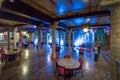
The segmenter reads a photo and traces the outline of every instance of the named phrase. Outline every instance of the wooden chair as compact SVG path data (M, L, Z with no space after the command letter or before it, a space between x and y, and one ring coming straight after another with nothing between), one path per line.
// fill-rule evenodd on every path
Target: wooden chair
M87 54L91 55L91 48L87 48L89 49L86 49Z
M19 60L21 59L22 50L20 50L20 52L16 55L16 59Z
M5 53L1 53L1 63L5 61L6 64L8 60L6 53L5 55Z
M58 58L57 56L54 60L55 64L55 73L57 73L58 69Z
M20 50L20 51L17 55L17 56L21 56L22 52L22 50Z
M60 75L61 76L65 79L64 80L66 80L67 77L69 80L70 80L71 77L70 72L70 71L66 69L62 66L58 65L58 80L59 80Z
M71 56L69 55L65 55L64 58L67 59L71 58Z
M55 46L57 47L55 48L57 52L60 51L60 47L59 46Z
M79 54L82 55L84 54L84 47L81 47L79 50Z
M75 70L75 75L76 77L76 73L81 73L83 78L83 70L82 72L83 61L80 57L79 60L80 66L76 69Z

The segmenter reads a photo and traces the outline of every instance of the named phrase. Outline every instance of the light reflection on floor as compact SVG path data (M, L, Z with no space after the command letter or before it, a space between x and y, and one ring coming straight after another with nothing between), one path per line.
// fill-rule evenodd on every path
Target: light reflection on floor
M42 48L41 53L42 51L41 55L38 56L37 53L38 55L37 50L37 48L33 47L33 46L27 49L23 50L21 61L20 65L19 65L12 68L16 70L15 71L7 69L7 70L3 72L5 73L0 76L0 80L3 80L2 77L4 78L5 77L5 79L6 80L42 80L40 79L45 80L49 80L49 79L53 80L57 80L55 75L54 72L54 67L55 67L53 63L54 63L51 58L51 47L48 45L43 45ZM73 52L72 49L64 46L62 46L62 49L57 54L59 55L60 59L63 58L64 55L69 54L72 56L76 59L80 58L79 57L83 59L84 60L83 69L83 73L84 75L83 79L79 79L81 78L79 74L77 74L77 79L71 79L74 80L80 80L78 79L83 80L106 80L106 74L109 70L109 68L108 63L107 65L101 55L100 56L98 62L94 62L94 54L91 49L91 53L87 53L85 50L84 55L79 55L79 52L77 51ZM8 74L11 73L14 72L14 74ZM10 76L6 77L4 76L8 75Z

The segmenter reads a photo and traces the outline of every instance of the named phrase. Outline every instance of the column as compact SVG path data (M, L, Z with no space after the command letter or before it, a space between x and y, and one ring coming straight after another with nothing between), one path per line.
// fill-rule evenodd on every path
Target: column
M10 50L10 45L11 47L10 42L10 30L8 30L7 34L8 32L8 50Z
M58 32L59 30L59 48L61 45L61 30L59 28Z
M117 64L115 60L116 58L120 58L120 3L115 3L117 4L113 4L112 8L111 17L111 41L109 42L111 42L110 46L111 52L111 67L110 65L111 69L111 77L112 79L110 80L118 80L118 76L120 76L118 73L118 68Z
M42 54L41 53L41 33L42 25L41 23L38 27L37 25L38 33L38 55Z
M3 0L0 0L0 8L1 8Z
M43 34L41 30L41 42L43 42Z
M72 47L74 47L74 30L72 30Z
M27 33L29 34L29 42L31 42L32 38L32 33L31 32Z
M13 49L16 49L16 35L17 27L14 27L13 30Z
M50 26L52 30L52 58L53 60L57 57L56 56L55 43L56 39L55 41L55 31L58 24L58 22L54 22L54 24Z
M71 29L69 29L68 34L68 47L71 48Z
M64 35L63 33L64 41L64 47L66 43L66 33L67 32L63 31Z

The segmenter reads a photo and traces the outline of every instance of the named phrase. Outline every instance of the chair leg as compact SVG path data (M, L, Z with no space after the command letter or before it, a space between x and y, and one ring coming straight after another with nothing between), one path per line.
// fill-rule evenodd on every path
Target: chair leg
M81 69L81 74L83 78L83 71Z
M75 71L75 78L76 76L76 69Z

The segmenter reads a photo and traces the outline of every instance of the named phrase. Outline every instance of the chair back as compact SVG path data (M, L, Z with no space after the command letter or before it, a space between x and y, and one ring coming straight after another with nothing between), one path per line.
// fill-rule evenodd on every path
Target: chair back
M82 69L83 63L83 61L80 57L79 60L80 65L78 69Z
M69 70L65 69L65 67L58 65L58 71L59 75L65 76L69 74L71 72Z
M2 52L4 52L4 49L3 46L0 50Z
M67 59L71 58L71 56L69 55L65 55L64 58Z
M30 42L28 42L27 46L30 46Z
M1 56L2 59L7 59L7 55L4 53L2 53Z
M84 51L84 47L81 47L79 50L80 53L83 53Z
M89 49L85 50L88 52L91 52L91 50Z
M20 51L17 55L17 56L21 56L22 50L20 50Z
M54 61L56 62L54 63L58 63L58 57L56 57Z

